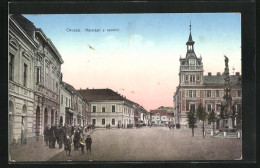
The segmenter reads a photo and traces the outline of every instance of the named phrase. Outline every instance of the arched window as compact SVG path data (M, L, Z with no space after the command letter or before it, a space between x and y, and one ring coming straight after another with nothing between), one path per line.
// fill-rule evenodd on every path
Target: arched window
M9 113L13 114L14 110L14 106L12 102L13 101L9 101Z

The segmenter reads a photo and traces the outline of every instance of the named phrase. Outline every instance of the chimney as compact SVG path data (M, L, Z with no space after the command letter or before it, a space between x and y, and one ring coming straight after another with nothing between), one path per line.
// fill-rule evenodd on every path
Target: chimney
M211 76L211 72L208 72L208 76Z
M241 74L238 72L236 72L236 76L239 76Z
M219 72L217 72L217 76L220 76L222 74Z

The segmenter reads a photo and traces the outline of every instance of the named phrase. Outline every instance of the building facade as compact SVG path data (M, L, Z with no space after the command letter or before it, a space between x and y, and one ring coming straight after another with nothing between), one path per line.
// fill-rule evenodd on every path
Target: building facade
M86 101L73 86L67 83L62 81L61 84L61 98L63 98L63 104L61 104L61 109L65 117L65 122L63 123L67 125L78 126L82 126L82 127L86 126L89 122L90 118L88 118L89 110L89 106L87 102Z
M187 125L187 113L192 109L197 109L198 105L201 103L207 112L209 112L213 109L219 116L221 109L221 105L225 99L223 99L224 93L224 74L219 72L215 75L213 75L209 72L207 76L202 75L204 71L203 66L202 57L197 57L194 50L194 42L192 38L191 31L188 40L186 44L187 46L187 50L186 57L179 59L180 63L179 76L179 84L176 88L176 92L174 94L173 99L175 118L175 123L182 125ZM231 91L232 101L236 110L236 111L241 110L242 94L242 77L238 72L234 75L230 75ZM223 63L223 71L225 67Z
M42 136L44 128L48 125L52 125L57 123L59 111L59 92L60 68L63 61L59 53L55 47L42 31L41 29L37 29L32 23L21 15L10 15L9 18L9 144L25 143L31 140L38 140L39 136Z
M139 106L138 104L127 99L126 98L110 89L88 89L82 90L83 89L77 91L84 97L84 99L88 102L90 109L91 113L91 117L90 124L94 124L97 127L105 127L109 123L111 127L126 126L128 125L126 124L135 124L135 111L137 106Z
M168 124L174 124L174 113L171 111L164 110L160 110L156 109L158 110L150 110L151 124L153 125L160 126Z

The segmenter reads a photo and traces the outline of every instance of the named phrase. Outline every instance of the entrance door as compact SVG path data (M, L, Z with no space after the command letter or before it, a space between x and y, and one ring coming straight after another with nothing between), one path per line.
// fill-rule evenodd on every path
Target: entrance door
M36 115L36 136L39 136L40 132L40 108L41 107L37 106Z
M51 110L51 126L53 126L54 122L54 112L55 111Z
M9 103L9 133L8 131L9 139L9 145L12 145L13 139L13 119L14 107L12 102L10 100Z
M46 128L48 123L48 113L47 108L45 108L44 115L44 128Z

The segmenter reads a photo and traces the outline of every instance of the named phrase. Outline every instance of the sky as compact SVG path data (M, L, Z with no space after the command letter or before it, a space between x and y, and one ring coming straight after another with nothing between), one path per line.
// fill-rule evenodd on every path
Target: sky
M197 57L202 57L204 72L204 76L211 72L213 76L218 72L224 72L224 54L229 58L229 63L230 73L237 72L241 72L241 17L239 13L165 13L161 14L157 13L149 14L55 14L33 15L23 15L28 19L38 28L42 29L48 38L50 38L62 57L64 61L61 67L64 81L72 85L77 89L96 89L109 88L123 95L128 99L133 101L143 106L147 111L163 106L173 107L173 96L179 81L179 57L185 58L187 49L186 44L190 33L189 26L191 23L191 30L193 41L195 41L194 48Z

